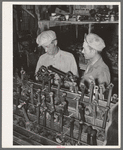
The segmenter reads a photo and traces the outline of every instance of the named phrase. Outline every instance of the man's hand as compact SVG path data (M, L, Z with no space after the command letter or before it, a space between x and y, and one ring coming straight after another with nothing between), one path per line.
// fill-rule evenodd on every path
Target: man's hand
M57 81L61 78L60 77L57 73L53 73L54 75L54 82L57 86L59 82Z
M55 80L59 80L60 78L60 77L56 72L54 78Z
M87 81L90 83L92 82L95 83L95 80L93 76L91 75L90 75Z
M81 78L81 80L79 85L80 89L84 84L85 88L85 92L88 93L89 91L90 84L91 82L95 83L94 77L91 75L87 78Z
M36 75L35 79L38 81L38 77Z
M37 80L38 82L37 71L35 74L35 80Z

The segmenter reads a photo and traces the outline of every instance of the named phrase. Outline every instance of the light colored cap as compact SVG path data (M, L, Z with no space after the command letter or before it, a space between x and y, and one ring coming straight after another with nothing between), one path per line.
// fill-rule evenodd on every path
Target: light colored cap
M50 44L52 41L56 39L56 35L54 31L50 30L46 31L44 31L40 34L38 36L36 40L36 41L38 45L38 46L42 46L42 45L46 46Z
M89 46L93 48L98 51L102 51L105 47L105 44L102 38L97 35L93 33L89 33L88 35L85 35L85 40Z

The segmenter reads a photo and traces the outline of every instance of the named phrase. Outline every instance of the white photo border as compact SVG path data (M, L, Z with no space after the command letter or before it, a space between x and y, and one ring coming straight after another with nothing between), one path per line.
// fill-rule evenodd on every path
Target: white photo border
M74 2L2 2L2 148L92 148L96 149L101 148L112 148L112 149L121 147L121 90L119 90L119 110L118 114L119 118L118 128L119 142L118 146L90 146L92 147L84 146L60 146L62 147L54 146L13 146L13 98L13 5L21 4L22 5L57 5L61 4L66 5L90 5L90 2L76 2L72 1ZM91 2L91 4L96 5L119 5L119 32L118 30L119 36L119 61L118 59L119 65L119 83L121 83L121 2ZM119 89L121 89L121 84L119 84Z

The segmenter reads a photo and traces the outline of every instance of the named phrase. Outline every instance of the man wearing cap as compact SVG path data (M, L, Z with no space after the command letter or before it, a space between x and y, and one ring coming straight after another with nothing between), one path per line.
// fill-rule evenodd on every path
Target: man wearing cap
M93 33L91 33L87 35L86 34L84 40L82 53L84 54L85 59L89 60L85 71L81 81L80 84L80 85L84 83L86 86L87 84L87 88L89 88L89 84L92 81L94 81L95 84L99 86L100 85L104 86L103 87L103 91L105 91L106 86L110 83L110 74L108 66L105 64L100 54L103 49L105 48L105 44L102 38L101 38L97 35Z
M47 68L50 64L51 65L56 68L66 73L69 71L71 71L74 75L78 76L78 72L77 65L75 59L72 54L64 51L60 49L57 45L57 40L55 32L51 30L47 30L49 31L44 31L37 37L36 41L38 45L43 47L44 48L46 53L40 56L39 60L38 60L35 72L36 74L37 72L42 65L46 66Z

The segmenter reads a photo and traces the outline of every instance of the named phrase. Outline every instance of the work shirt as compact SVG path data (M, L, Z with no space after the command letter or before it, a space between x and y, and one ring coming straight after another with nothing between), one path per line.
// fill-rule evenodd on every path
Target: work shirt
M84 81L88 81L90 77L94 79L94 81L98 83L98 85L103 84L105 84L107 86L110 82L110 74L108 66L105 64L101 57L93 64L90 63L90 62L87 64L87 68L84 73L84 76L82 78L83 83Z
M36 69L35 74L39 69L42 65L43 65L47 67L50 65L51 65L56 68L66 73L69 71L71 71L74 75L78 76L78 71L76 62L74 57L71 53L67 52L64 51L59 49L58 53L57 54L53 56L54 55L50 55L46 53L40 56L39 60L38 60Z

